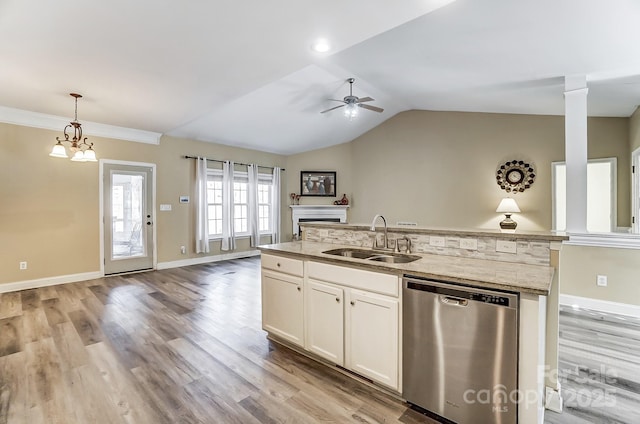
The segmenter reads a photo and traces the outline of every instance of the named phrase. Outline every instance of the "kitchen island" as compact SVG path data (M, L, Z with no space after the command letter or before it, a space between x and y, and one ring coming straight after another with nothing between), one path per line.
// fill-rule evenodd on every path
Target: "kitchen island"
M544 412L543 407L547 297L552 291L556 279L551 257L552 243L562 240L562 236L534 234L529 240L521 234L508 234L505 239L516 243L520 258L510 261L488 259L502 234L480 232L448 234L441 252L425 253L434 246L421 245L419 238L430 237L428 232L408 233L413 242L411 254L420 258L410 263L391 263L331 255L323 252L342 247L371 248L372 231L342 224L304 223L304 229L308 240L260 246L263 256L263 327L272 339L290 346L323 362L345 368L401 396L402 388L402 276L409 275L444 281L463 286L502 290L519 294L518 391L520 395L518 414L520 423L542 423ZM452 252L452 238L478 237L478 249L470 252ZM406 232L390 229L390 236L397 237ZM368 307L356 308L359 303Z

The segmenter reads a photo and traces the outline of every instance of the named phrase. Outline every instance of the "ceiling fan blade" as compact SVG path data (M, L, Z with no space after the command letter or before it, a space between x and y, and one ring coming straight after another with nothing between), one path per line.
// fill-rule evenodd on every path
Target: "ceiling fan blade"
M343 104L323 111L321 112L319 113L324 113L340 108L345 106L345 104Z
M360 103L368 102L376 100L370 97L365 97L363 98L359 98L357 102Z
M366 109L380 113L383 112L384 109L374 106L362 104L358 105L362 108Z
M327 100L331 101L344 102L342 103L346 102L344 100L332 99L328 99Z

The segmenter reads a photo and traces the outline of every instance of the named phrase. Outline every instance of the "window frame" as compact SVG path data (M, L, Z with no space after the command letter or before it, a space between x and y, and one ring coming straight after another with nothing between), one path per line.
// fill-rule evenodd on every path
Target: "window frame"
M608 157L604 158L588 159L587 164L587 170L590 164L607 163L611 164L610 175L610 179L611 183L610 188L610 200L611 198L610 209L611 217L609 233L615 232L617 228L617 157ZM552 211L552 231L566 231L566 221L565 224L565 229L559 230L557 228L557 195L556 190L557 168L560 164L566 166L566 161L555 161L551 163L551 171L552 197L551 201ZM589 232L588 227L586 232Z

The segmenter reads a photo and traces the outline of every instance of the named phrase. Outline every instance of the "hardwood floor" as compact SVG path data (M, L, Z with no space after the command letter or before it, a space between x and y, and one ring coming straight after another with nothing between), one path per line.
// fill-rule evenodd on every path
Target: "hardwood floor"
M243 423L434 423L427 418L407 408L404 403L267 340L261 326L259 257L224 262L114 277L0 295L0 424L75 423Z
M562 415L547 410L544 421L548 424L584 424L588 423L617 424L640 424L640 317L631 317L563 306L560 311L559 370L564 406Z

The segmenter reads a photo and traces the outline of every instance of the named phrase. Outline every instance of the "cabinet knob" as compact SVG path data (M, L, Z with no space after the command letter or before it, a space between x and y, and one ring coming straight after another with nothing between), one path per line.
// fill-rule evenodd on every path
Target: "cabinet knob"
M297 288L298 291L301 291L301 287L299 285Z
M278 268L279 267L282 265L279 263L276 264Z
M337 300L335 301L339 303L340 302L340 298L338 297L337 296L335 300Z
M355 306L355 301L351 301L350 304L353 306Z

